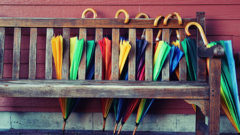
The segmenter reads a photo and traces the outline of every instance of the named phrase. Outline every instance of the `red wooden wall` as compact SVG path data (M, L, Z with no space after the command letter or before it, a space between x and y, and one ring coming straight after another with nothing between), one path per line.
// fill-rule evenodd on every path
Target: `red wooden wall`
M152 18L153 18L159 15L166 15L175 11L180 13L183 18L194 18L197 11L204 11L206 14L207 34L209 41L220 40L232 40L235 53L240 51L240 46L237 44L240 43L240 1L238 0L181 0L120 0L116 1L112 0L35 0L0 0L0 17L39 17L70 18L80 18L83 10L89 7L96 9L99 18L113 18L116 11L121 8L126 9L132 18L139 12L145 12ZM27 99L21 98L0 98L0 111L60 111L57 99L45 99L31 98ZM193 113L192 107L181 100L160 100L155 102L151 111L154 113ZM28 71L29 37L29 29L23 29L22 33L21 48L21 57L20 78L27 78ZM4 67L4 78L11 78L13 38L13 29L9 28L7 32L5 48ZM39 34L37 44L37 78L44 78L45 42L45 30L39 30L38 33ZM80 104L77 111L89 111L100 112L100 105L98 100L88 99L83 99L88 105ZM60 29L57 33L61 33Z

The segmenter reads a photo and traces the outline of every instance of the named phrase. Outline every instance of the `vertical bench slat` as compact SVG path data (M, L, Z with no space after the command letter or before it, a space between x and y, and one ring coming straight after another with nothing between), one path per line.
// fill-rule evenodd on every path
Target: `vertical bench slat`
M20 52L21 36L21 28L14 28L14 35L13 50L13 58L12 73L12 79L17 79L19 78L20 62Z
M120 34L119 29L115 28L113 28L112 31L112 57L111 61L112 61L111 78L113 80L118 80L119 78L119 48L120 50L119 45L119 40Z
M153 65L153 29L146 29L146 39L148 43L145 54L145 80L148 81L152 81Z
M185 56L183 56L179 63L179 80L182 81L186 81L187 79L187 68ZM180 39L180 50L183 51L183 49L181 43L184 39L185 37L185 33L184 29L179 29Z
M67 80L69 79L69 65L70 57L69 59L70 45L70 28L63 28L63 56L62 71L62 79Z
M29 69L28 78L31 79L35 79L36 77L36 54L37 38L37 28L30 28L30 47L29 52L30 50L29 55Z
M0 28L0 79L4 78L3 77L3 69L4 57L4 53L5 39L5 28Z
M79 31L79 39L84 39L85 43L84 41L84 46L82 55L78 71L78 79L81 80L85 80L86 74L86 44L87 36L87 32L86 28L80 28Z
M205 81L206 79L207 74L206 67L206 60L203 58L197 57L197 80L201 81ZM205 13L203 12L197 12L197 21L203 28L204 32L206 32L205 21ZM198 30L197 32L197 45L198 47L201 46L205 45L203 43L203 41L199 32Z
M136 78L136 29L129 29L129 40L131 45L131 49L129 54L129 58L128 71L128 79L131 80L135 80Z
M165 62L162 69L162 81L169 81L170 79L170 71L169 67L170 69L169 62L169 54L166 58ZM170 43L170 29L163 29L162 32L162 37L163 41L168 42L166 43Z
M53 36L53 28L47 28L46 41L46 50L45 65L45 79L52 79L52 50L51 43L51 39Z
M99 46L98 41L102 39L103 37L103 29L101 28L97 28L96 31L95 39L96 43L95 54L95 67L94 71L95 69L95 74L94 76L95 80L102 80L102 56L100 48L100 44Z

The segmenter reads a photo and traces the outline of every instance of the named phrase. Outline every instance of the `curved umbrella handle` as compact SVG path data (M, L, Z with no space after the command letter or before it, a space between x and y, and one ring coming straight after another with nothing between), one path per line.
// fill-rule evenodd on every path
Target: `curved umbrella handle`
M97 15L96 10L95 10L92 8L88 8L84 10L82 14L82 18L85 18L86 13L88 12L92 12L93 14L93 18L97 18Z
M201 35L203 41L205 45L208 45L208 42L205 34L202 27L199 23L195 22L189 22L185 27L185 34L186 32L187 36L191 36L191 33L189 31L189 27L193 25L197 27Z
M149 16L145 13L141 13L143 12L139 13L138 13L135 18L136 19L143 17L147 19L149 19Z
M178 20L178 24L181 25L182 25L182 19L180 15L178 14L180 13L175 12L171 14L168 14L165 18L163 22L163 26L164 24L166 26L169 18L171 17L175 17L176 16Z
M120 9L116 12L115 17L115 18L119 18L118 17L120 13L124 13L125 17L125 21L124 22L125 24L129 22L129 15L127 11L123 9Z
M154 21L154 26L157 27L158 23L161 18L164 18L164 16L160 16L162 15L158 16L157 16Z

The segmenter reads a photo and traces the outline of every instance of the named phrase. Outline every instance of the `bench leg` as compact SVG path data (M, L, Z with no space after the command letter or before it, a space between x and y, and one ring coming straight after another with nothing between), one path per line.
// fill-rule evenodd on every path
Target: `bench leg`
M205 121L205 117L201 110L197 105L196 107L196 135L205 135L206 129Z
M209 114L208 124L209 128L209 135L219 135L220 117L220 82L221 72L221 68L218 67L221 67L221 59L213 58L210 59L209 79L210 89Z

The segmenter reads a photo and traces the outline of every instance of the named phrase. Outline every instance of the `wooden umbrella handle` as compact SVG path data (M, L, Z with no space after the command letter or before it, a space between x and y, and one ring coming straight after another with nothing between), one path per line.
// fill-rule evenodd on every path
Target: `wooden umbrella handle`
M154 26L157 27L158 23L161 18L164 18L164 16L160 15L156 17L154 21Z
M115 18L119 18L118 17L120 13L124 13L125 17L125 19L124 23L127 24L129 21L129 15L127 11L123 9L120 9L116 12L115 17Z
M166 26L168 21L170 17L177 17L178 21L178 24L181 25L182 25L182 19L180 15L178 14L180 13L175 12L171 14L168 14L165 18L163 22L163 26L164 24Z
M192 25L197 27L201 35L203 41L205 45L208 45L208 42L206 36L202 27L199 23L195 22L189 22L185 27L185 32L187 36L191 36L191 33L189 31L189 27L192 26Z
M93 14L93 18L97 18L97 14L95 10L92 8L88 8L84 10L82 14L82 18L85 18L86 13L88 12L92 12Z
M145 13L141 13L143 12L139 13L138 13L135 18L136 19L143 17L147 19L149 19L149 16Z

